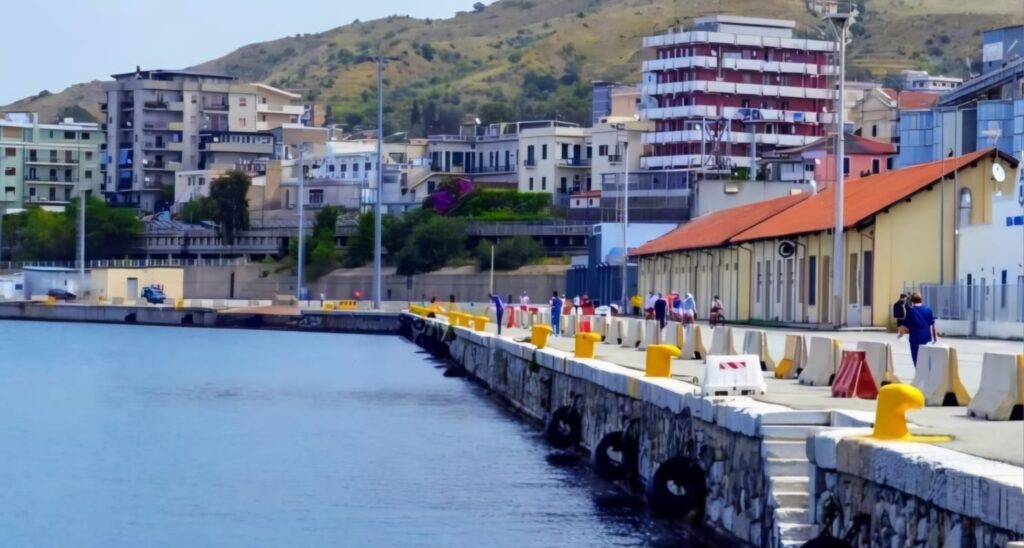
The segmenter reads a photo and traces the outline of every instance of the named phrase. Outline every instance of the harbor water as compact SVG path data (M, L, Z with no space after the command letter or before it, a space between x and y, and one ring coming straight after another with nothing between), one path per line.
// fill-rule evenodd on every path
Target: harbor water
M194 546L609 546L694 545L676 529L648 517L644 509L614 487L595 478L585 463L555 457L538 433L489 399L482 388L459 379L444 378L433 362L397 337L0 321L0 545L49 547Z

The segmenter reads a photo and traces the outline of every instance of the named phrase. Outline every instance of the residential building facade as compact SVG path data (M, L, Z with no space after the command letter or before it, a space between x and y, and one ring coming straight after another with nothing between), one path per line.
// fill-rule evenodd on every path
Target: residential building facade
M87 195L99 195L102 183L100 166L104 135L99 125L94 123L81 123L69 120L56 124L39 124L37 115L32 113L9 113L0 118L0 203L0 211L13 212L31 205L54 211L62 211L69 202L83 192Z
M773 181L807 184L815 183L819 191L836 181L836 161L834 153L834 139L822 138L813 143L800 147L775 151L765 157L768 180ZM891 171L895 167L896 149L892 144L872 140L852 134L846 134L844 141L844 150L843 171L847 178L867 177Z
M592 124L596 125L613 118L621 118L632 119L639 114L641 98L640 86L615 82L595 81L593 85L592 100Z
M593 153L590 141L590 133L588 129L571 124L559 122L552 122L546 125L523 128L519 136L519 158L521 158L521 170L519 174L518 186L519 192L546 192L551 194L555 203L567 207L570 195L594 190L591 172Z
M292 95L263 85L239 83L229 76L187 71L137 69L134 73L116 74L106 88L107 98L101 108L106 113L107 151L104 166L104 190L111 202L132 206L144 211L154 211L157 207L162 186L174 184L174 172L203 169L209 162L209 155L200 152L201 141L209 146L221 136L233 143L238 134L256 133L296 115L282 105ZM237 154L256 161L262 157L263 151L248 154L236 149ZM213 149L225 148L218 144Z
M927 71L911 70L901 70L902 85L904 90L913 91L948 92L962 85L964 81L962 78L930 75Z

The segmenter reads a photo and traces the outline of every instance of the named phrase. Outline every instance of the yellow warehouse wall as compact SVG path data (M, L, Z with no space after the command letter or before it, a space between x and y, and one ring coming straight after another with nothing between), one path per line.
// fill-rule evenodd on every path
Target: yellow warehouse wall
M143 287L150 285L162 285L165 293L169 299L183 298L184 272L182 268L147 268L133 269L112 268L108 269L93 269L91 273L92 294L97 297L101 296L107 300L120 299L130 301L139 299ZM136 278L138 282L137 287L140 294L134 295L127 295L128 278Z

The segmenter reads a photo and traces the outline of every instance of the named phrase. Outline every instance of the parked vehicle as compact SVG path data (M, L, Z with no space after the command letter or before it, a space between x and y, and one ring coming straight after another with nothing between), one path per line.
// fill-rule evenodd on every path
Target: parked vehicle
M72 301L76 300L76 295L68 290L56 288L48 289L47 296L55 298L57 300L68 301Z
M151 304L163 304L167 298L164 292L159 287L153 286L145 286L142 291L141 297Z

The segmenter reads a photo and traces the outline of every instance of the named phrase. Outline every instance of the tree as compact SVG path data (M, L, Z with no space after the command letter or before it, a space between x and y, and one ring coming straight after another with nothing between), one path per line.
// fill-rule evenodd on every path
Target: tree
M398 256L396 272L400 275L412 275L439 269L450 261L465 255L466 229L464 222L435 216L425 222L416 226Z
M230 243L238 232L249 228L248 191L251 185L251 178L245 173L234 169L211 181L210 194L214 209L214 220L218 225L218 230L221 237L224 241Z
M123 257L130 252L136 238L142 233L144 228L141 222L131 210L123 208L112 208L98 197L87 197L86 202L85 236L87 257L94 259L106 259ZM72 227L71 231L75 242L71 247L77 247L80 201L76 198L68 206L64 214L67 223Z
M518 236L505 239L494 247L494 266L496 270L513 270L532 263L543 255L543 249L533 238L526 236ZM481 270L489 269L493 242L484 239L478 245L476 251L476 257L478 265Z
M475 12L482 12L485 10L486 6L483 2L477 2L473 4L473 8Z
M4 221L4 237L14 251L12 255L18 260L71 260L77 257L79 217L79 199L75 198L63 212L53 212L32 208L16 215L6 215ZM89 259L106 259L124 257L130 250L143 230L143 226L130 209L111 208L99 198L89 197L86 202L86 252Z
M421 122L421 114L419 105L419 101L414 100L412 106L410 116L410 125L415 126L419 125Z
M200 197L184 204L177 215L178 220L185 223L193 224L197 224L203 221L212 221L216 216L214 204L212 200L208 197Z
M479 110L479 119L485 124L514 121L516 118L515 112L508 103L490 102L481 106Z

